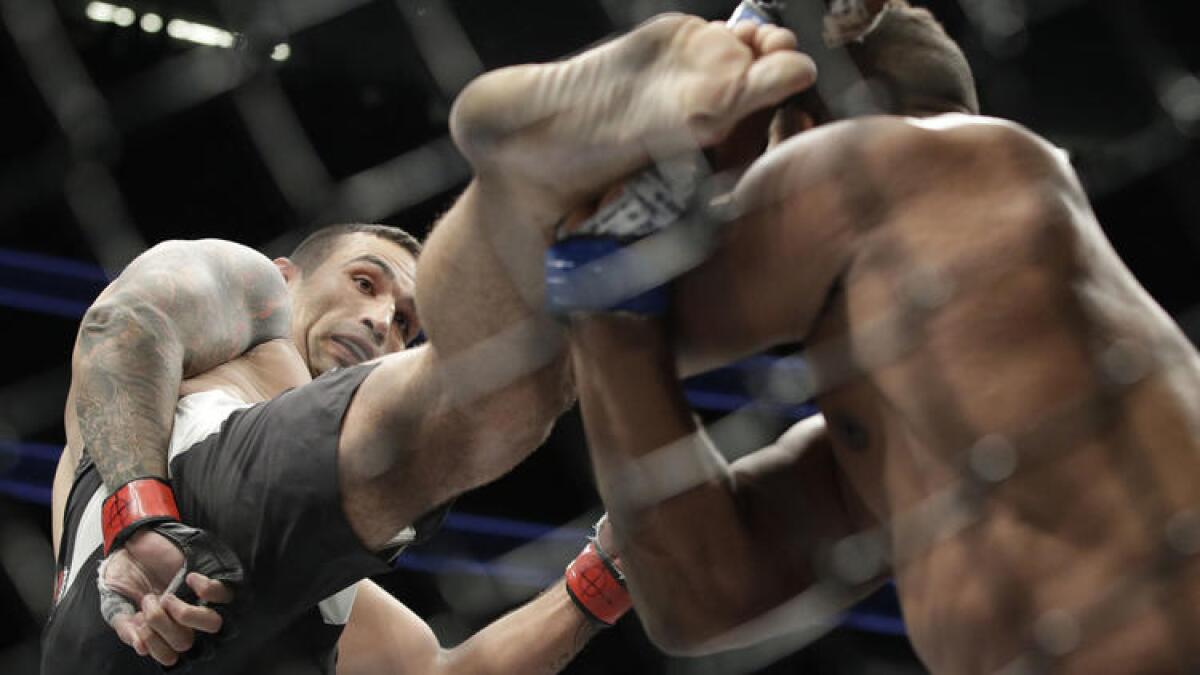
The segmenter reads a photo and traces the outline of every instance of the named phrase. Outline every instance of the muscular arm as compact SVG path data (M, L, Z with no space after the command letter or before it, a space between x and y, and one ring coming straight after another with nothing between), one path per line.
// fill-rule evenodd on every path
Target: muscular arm
M110 490L138 477L166 475L166 456L174 408L182 380L230 360L258 343L287 335L288 324L286 286L269 260L244 246L217 240L160 243L140 256L103 292L83 318L73 356L73 408L82 442Z
M608 510L635 606L654 643L671 652L694 653L742 645L749 640L727 632L807 590L818 574L817 565L831 543L853 531L841 493L829 443L820 417L806 421L774 444L728 465L696 425L680 389L664 329L651 320L628 317L599 316L574 322L572 333L574 362L579 380L579 394L599 490ZM638 461L660 463L655 470Z
M357 597L348 624L339 643L338 675L545 675L560 672L598 630L573 605L562 583L556 584L533 600L497 620L454 648L443 648L428 625L396 599L370 581L359 582Z
M571 335L575 373L598 486L612 519L638 613L656 643L673 652L705 651L742 644L755 636L727 632L766 613L810 587L823 572L819 566L832 543L856 530L820 418L802 424L777 442L729 466L699 429L678 385L679 371L696 372L775 344L805 339L837 281L851 267L856 246L874 229L866 219L870 207L856 204L848 180L854 171L868 172L870 162L857 154L855 129L837 125L795 138L760 160L744 177L735 194L746 210L711 260L676 282L672 322L614 316L575 317ZM859 192L870 183L860 176Z
M640 617L660 647L685 652L731 646L766 635L770 626L728 634L728 630L767 613L831 571L822 567L830 543L859 529L851 492L842 488L823 428L801 426L774 445L727 466L697 431L677 383L676 360L684 371L710 366L778 342L807 339L834 285L859 283L880 258L902 246L926 243L933 232L959 242L1021 224L1015 219L993 223L997 211L1022 206L1048 189L1047 184L1016 179L1046 153L1009 125L958 116L922 125L894 118L854 121L809 132L776 149L751 170L738 192L748 210L711 261L677 282L672 324L603 315L575 319L571 333L581 403L599 487L621 543L622 558ZM973 218L974 231L947 218ZM693 478L681 485L670 481L680 474ZM941 264L931 251L922 261ZM887 294L878 310L896 298Z

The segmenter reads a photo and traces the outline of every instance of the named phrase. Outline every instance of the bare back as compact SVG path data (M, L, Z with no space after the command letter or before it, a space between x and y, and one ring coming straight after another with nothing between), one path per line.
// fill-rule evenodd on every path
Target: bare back
M1063 154L1012 123L951 114L932 119L870 118L843 122L797 136L760 159L739 188L751 209L711 260L680 281L675 328L682 372L692 372L774 344L803 341L847 500L825 506L827 520L849 517L854 529L883 537L913 643L935 673L990 673L1032 653L1065 672L1177 672L1200 590L1196 561L1168 544L1194 529L1200 494L1200 360L1182 333L1136 282L1106 240Z
M923 141L950 166L921 173L922 159L910 153L889 163L887 147L864 167L863 183L879 186L869 222L859 218L854 250L805 337L824 392L820 398L839 467L876 522L860 523L866 529L883 522L911 640L935 672L993 672L1030 653L1051 659L1062 672L1175 672L1200 594L1195 560L1178 560L1167 539L1168 524L1200 503L1200 442L1200 363L1185 337L1134 280L1105 239L1066 162L1047 146L1010 128L944 121ZM937 189L920 189L919 181L936 181ZM1172 577L1162 567L1179 562Z

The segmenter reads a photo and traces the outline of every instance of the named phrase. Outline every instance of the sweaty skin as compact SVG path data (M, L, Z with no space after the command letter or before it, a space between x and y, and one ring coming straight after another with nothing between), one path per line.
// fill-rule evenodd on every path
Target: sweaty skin
M1028 655L1049 660L1056 672L1185 672L1198 656L1189 637L1199 593L1196 559L1169 548L1166 532L1198 504L1200 363L1186 338L1129 274L1104 237L1069 166L1056 150L1014 124L951 114L928 120L866 117L801 134L759 159L738 188L748 211L710 261L677 282L673 324L601 315L574 322L576 375L600 487L613 520L639 615L660 645L679 652L704 651L753 640L776 629L726 633L831 576L830 547L851 532L876 532L895 579L910 637L926 665L938 673L990 673ZM631 460L695 431L675 377L775 344L804 342L820 390L819 407L835 424L826 432L819 418L803 423L773 446L735 462L709 483L641 510L622 509L621 479ZM1077 643L1037 642L1047 621L1066 622ZM987 469L988 456L1012 467Z
M1200 363L1185 337L1131 276L1106 240L1070 167L1058 151L1017 125L989 118L945 115L927 118L879 117L847 121L801 134L762 156L740 182L736 198L744 211L710 261L676 281L673 311L667 323L619 316L577 317L572 326L573 363L599 487L610 514L639 616L657 645L688 654L753 642L785 629L761 619L806 590L832 585L847 602L894 574L911 638L925 664L938 673L989 673L1009 665L1046 665L1056 672L1184 672L1195 661L1196 561L1169 548L1166 533L1188 520L1200 498L1197 485ZM588 207L614 181L648 160L651 137L708 139L673 96L642 102L642 93L668 91L672 80L639 80L626 92L621 75L642 66L624 44L595 50L575 74L558 64L499 71L478 80L458 110L475 115L477 135L456 132L483 172L510 186L545 185L562 199L532 224L543 242L551 237L563 207ZM804 342L823 409L836 424L828 432L821 416L801 423L770 446L727 466L697 429L676 379L774 345ZM712 478L653 505L630 503L629 478L646 466L635 461L684 438ZM834 546L853 533L866 533L880 560L840 579L834 575ZM538 255L530 255L528 295L539 300ZM697 24L670 35L680 45L703 30ZM558 102L548 109L515 104L526 100ZM615 101L630 101L631 111L614 110Z

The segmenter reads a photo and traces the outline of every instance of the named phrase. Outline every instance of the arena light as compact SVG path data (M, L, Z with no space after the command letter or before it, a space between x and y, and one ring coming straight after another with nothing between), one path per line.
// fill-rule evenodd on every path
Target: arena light
M101 23L111 23L121 27L127 27L133 24L137 18L136 12L128 7L98 1L89 3L85 9L85 14L89 19Z
M127 28L137 23L145 33L158 33L165 28L168 35L175 39L199 45L230 49L238 43L238 35L226 29L202 23L180 19L165 20L160 14L147 12L139 17L138 13L132 8L97 0L86 4L85 15L90 19L99 23L108 23ZM275 45L270 54L271 58L276 61L286 61L291 55L290 46L286 43L280 43Z
M167 25L167 33L173 38L206 46L212 46L226 48L232 48L236 41L234 34L221 28L180 19L172 19Z
M136 13L131 9L127 7L116 7L112 13L112 22L121 27L127 27L133 24L137 17Z
M158 14L152 13L146 13L141 17L140 24L141 29L148 33L157 33L162 30L164 23L162 18Z
M1200 122L1200 79L1189 73L1179 73L1165 79L1160 87L1159 95L1162 106L1181 127L1187 129Z
M112 4L104 2L90 2L85 9L85 15L90 19L97 22L106 23L112 23L114 14L118 7Z
M290 46L286 43L282 43L275 45L270 55L270 59L280 62L285 61L290 57L291 53Z

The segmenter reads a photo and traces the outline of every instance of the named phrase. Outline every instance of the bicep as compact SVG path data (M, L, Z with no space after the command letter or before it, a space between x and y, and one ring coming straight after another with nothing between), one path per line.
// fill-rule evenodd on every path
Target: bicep
M431 672L441 653L441 648L431 628L404 605L373 582L365 580L358 583L358 590L350 618L340 639L338 647L337 675L383 675L422 674Z
M137 323L156 346L165 349L171 344L178 348L185 376L199 373L235 357L260 342L287 335L287 290L280 274L267 258L247 247L221 240L169 241L156 245L134 260L100 296L84 318L77 349L85 351L99 337L122 330L124 324Z
M817 558L832 545L860 528L835 459L823 418L818 414L796 424L773 444L739 459L731 465L736 498L746 526L765 552L763 556L775 560L779 574L809 576L807 582L815 581L815 572L820 566Z
M696 601L687 594L680 610L670 609L661 615L638 610L657 644L676 654L701 654L745 646L801 628L801 623L816 618L825 621L859 595L860 588L852 589L841 605L829 605L844 588L822 585L831 547L856 529L842 496L832 450L820 416L803 421L774 443L736 460L728 469L733 521L704 520L704 511L693 504L689 508L691 522L703 522L702 532L694 537L702 543L687 559L706 561L706 567L686 589L704 588L704 594ZM692 573L678 562L670 574L683 577ZM807 607L802 616L795 614L796 607Z

